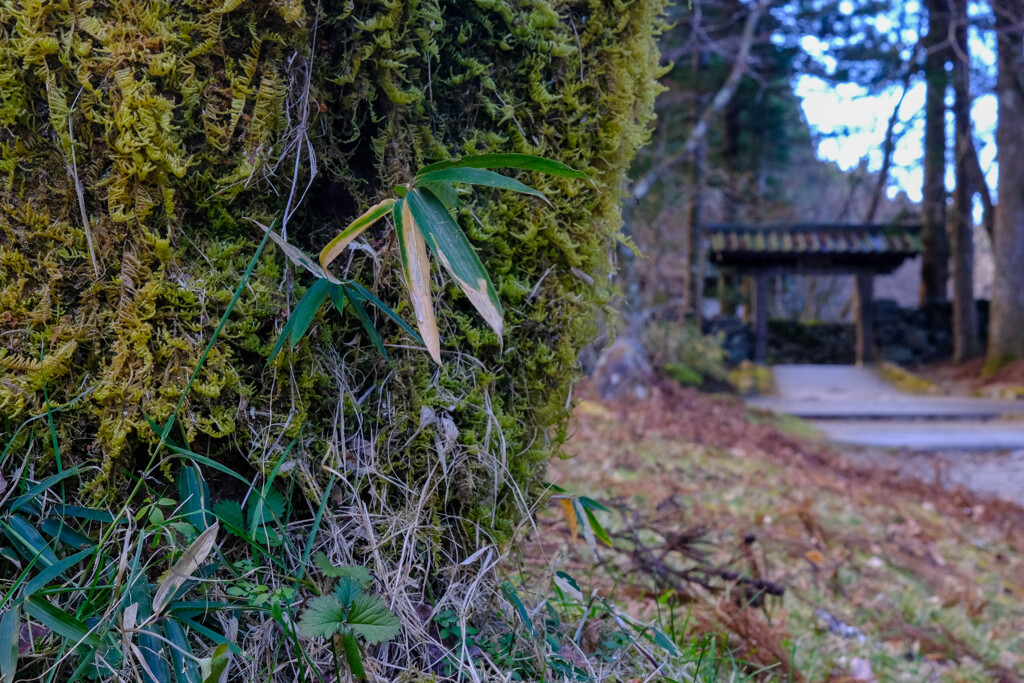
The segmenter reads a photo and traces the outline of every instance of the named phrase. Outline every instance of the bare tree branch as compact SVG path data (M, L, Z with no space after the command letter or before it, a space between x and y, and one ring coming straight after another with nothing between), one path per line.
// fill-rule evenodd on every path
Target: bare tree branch
M690 157L705 137L712 118L730 102L747 70L757 25L763 12L771 4L771 0L760 0L751 10L747 17L740 43L740 49L725 83L702 113L681 148L671 156L658 163L634 183L633 196L639 199L647 194L655 182L677 165Z

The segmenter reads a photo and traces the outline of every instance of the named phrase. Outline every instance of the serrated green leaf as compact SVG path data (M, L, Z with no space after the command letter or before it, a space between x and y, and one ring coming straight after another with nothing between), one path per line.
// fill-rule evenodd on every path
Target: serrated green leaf
M346 611L350 608L355 598L362 593L362 584L356 577L346 576L339 580L334 590L333 594L339 601Z
M222 522L223 522L228 530L237 535L244 535L245 531L245 523L243 513L241 506L237 501L231 500L222 500L213 505L213 514Z
M348 282L344 285L348 295L356 297L365 302L369 302L373 304L390 318L401 326L417 343L424 344L424 342L420 335L404 320L392 309L381 300L357 282L353 280Z
M309 638L318 637L331 637L345 627L347 611L339 599L333 595L317 596L310 600L305 610L297 623L298 632L305 637Z
M439 332L432 305L430 287L430 271L426 243L420 228L410 210L408 197L397 201L394 210L396 229L407 287L411 297L421 337L432 359L437 365L441 365Z
M559 162L534 155L518 154L513 153L505 154L491 154L468 155L456 160L438 162L421 168L418 172L417 178L437 171L456 168L511 168L525 170L530 170L563 177L590 179L586 174Z
M319 256L320 265L325 270L344 250L357 236L391 212L396 202L394 199L387 199L373 206L351 223L324 247Z
M396 637L401 629L401 622L398 618L387 606L383 599L378 596L364 593L356 596L348 613L347 624L352 631L361 636L369 644L375 644L388 641Z
M500 339L503 328L503 315L501 305L494 287L486 270L468 239L438 199L425 189L411 190L405 201L428 246Z
M324 552L316 552L313 557L313 562L320 570L324 575L330 578L339 578L348 577L356 580L365 588L371 584L372 578L369 572L365 567L356 565L351 566L343 565L333 565Z
M440 183L460 183L490 187L508 190L537 197L550 204L550 202L544 194L533 188L519 181L502 175L493 171L469 167L471 168L452 168L430 172L417 177L417 184L425 186L433 193L433 184ZM444 205L448 206L442 198L438 197Z
M92 647L99 647L103 645L102 640L96 632L91 631L88 626L65 611L54 606L44 599L34 595L23 602L25 613L51 630L69 640L71 645L82 644Z
M0 619L0 673L2 677L0 683L13 683L17 672L18 648L20 636L21 614L21 605L16 603L7 610Z

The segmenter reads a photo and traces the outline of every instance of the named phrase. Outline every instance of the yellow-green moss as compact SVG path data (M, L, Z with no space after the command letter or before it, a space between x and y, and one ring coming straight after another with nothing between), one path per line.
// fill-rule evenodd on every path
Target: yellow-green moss
M346 430L372 436L384 471L416 488L437 456L432 426L419 431L421 407L444 413L459 429L460 466L433 501L438 525L460 516L502 542L519 522L508 480L494 491L491 454L499 451L511 481L528 493L538 492L550 448L559 439L578 350L593 332L593 311L609 299L610 254L619 226L620 184L652 118L662 0L550 2L546 0L324 0L314 37L314 5L293 0L64 1L0 3L0 433L45 410L43 385L53 406L78 402L55 415L58 438L69 459L101 465L89 489L93 497L116 496L125 474L156 440L148 421L170 416L262 233L246 217L268 223L281 215L294 180L299 194L313 181L288 226L290 240L314 253L347 221L421 164L467 153L501 151L543 154L588 172L596 184L558 178L524 177L555 201L553 209L527 197L483 191L460 216L507 305L503 346L452 287L436 298L448 364L437 370L420 351L395 349L390 365L360 344L358 324L326 312L296 349L265 368L266 356L289 308L309 283L300 272L287 276L280 252L268 249L188 396L179 419L185 438L197 452L234 452L263 466L257 456L302 434L298 455L318 464L330 450L340 390ZM382 263L356 252L350 272L409 318L385 227L368 236ZM312 179L308 155L295 169L295 149L305 149L308 134L320 173ZM404 493L381 480L373 484L400 509ZM397 326L380 319L385 340L401 341ZM332 370L344 357L346 387ZM574 267L591 275L595 285L570 274Z

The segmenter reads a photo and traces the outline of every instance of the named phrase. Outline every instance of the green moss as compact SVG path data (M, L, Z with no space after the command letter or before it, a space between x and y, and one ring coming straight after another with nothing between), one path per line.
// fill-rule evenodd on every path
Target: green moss
M609 299L609 260L620 225L620 185L652 119L661 1L326 0L314 38L312 4L291 0L150 2L28 1L0 6L0 428L45 412L44 385L54 406L58 440L70 459L100 466L84 493L93 498L116 498L134 464L157 440L148 422L168 419L262 234L246 217L268 224L281 216L293 183L304 199L288 223L289 239L312 254L357 213L422 164L467 153L501 150L546 155L588 172L594 182L522 175L555 202L553 209L528 197L483 191L460 216L506 304L506 336L499 341L460 294L448 286L436 299L447 364L436 369L421 350L394 348L390 364L370 350L357 323L325 308L298 346L266 367L266 358L287 313L309 283L272 248L263 256L178 416L184 439L198 452L231 452L265 470L294 437L308 489L361 443L379 476L356 481L346 495L369 492L396 510L428 503L434 525L420 539L426 548L460 539L507 541L521 520L520 494L538 495L547 459L564 434L567 399L579 349L593 333L593 312ZM355 251L348 272L410 318L386 225L367 235L377 258ZM437 427L420 425L424 407L452 421L459 435L444 463L451 470L428 501L406 497L431 479L439 456ZM408 344L395 324L378 318L384 341ZM320 173L311 176L306 134ZM589 274L594 285L572 274L574 267Z

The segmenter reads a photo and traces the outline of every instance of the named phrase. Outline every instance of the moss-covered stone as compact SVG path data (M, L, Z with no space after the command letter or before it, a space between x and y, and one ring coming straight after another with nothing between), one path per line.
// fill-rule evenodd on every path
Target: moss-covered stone
M346 223L425 163L466 153L498 151L542 154L588 172L597 187L578 180L522 176L555 201L552 209L531 198L482 190L460 217L497 286L506 310L506 337L499 341L456 289L434 274L446 364L439 370L382 315L376 321L386 340L400 345L385 362L361 339L358 322L324 309L301 344L266 367L266 357L292 305L311 282L289 267L278 249L268 248L182 406L174 438L195 450L268 471L294 438L295 474L310 493L319 493L329 470L353 481L340 495L386 500L390 510L427 505L435 528L421 531L424 548L439 539L506 542L522 517L517 491L537 494L551 446L560 438L577 351L592 333L592 313L608 301L611 248L619 227L620 183L652 119L662 0L434 0L216 1L24 0L0 3L0 434L51 408L63 460L97 465L82 497L115 498L158 439L150 423L169 418L263 234L253 221L281 226L288 205L287 236L313 254ZM343 268L409 318L388 226L380 226ZM419 493L440 465L446 474L430 495ZM27 449L25 431L8 458Z

